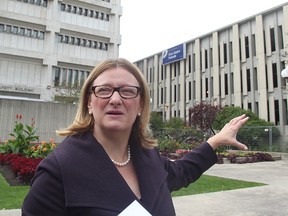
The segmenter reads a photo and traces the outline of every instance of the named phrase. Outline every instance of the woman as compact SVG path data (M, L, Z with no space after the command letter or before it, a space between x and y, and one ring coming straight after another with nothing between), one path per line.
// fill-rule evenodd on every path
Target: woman
M235 139L239 128L249 119L243 115L232 120L217 134L182 158L173 162L160 156L156 148L156 140L152 138L149 128L150 102L148 87L141 72L135 65L124 59L115 60L106 60L95 67L83 85L78 110L73 124L66 129L58 132L58 134L67 137L38 167L36 174L31 184L31 188L22 206L22 215L47 215L51 216L64 215L99 215L107 216L118 215L135 200L146 210L152 215L161 216L170 216L175 214L170 192L187 186L199 178L201 174L218 161L214 150L221 145L230 145L243 149L248 148Z

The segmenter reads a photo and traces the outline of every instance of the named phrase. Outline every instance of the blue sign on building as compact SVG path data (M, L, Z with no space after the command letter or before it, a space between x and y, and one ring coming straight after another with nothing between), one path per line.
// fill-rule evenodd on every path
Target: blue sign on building
M162 54L162 64L167 64L178 61L182 59L186 58L186 44L181 44L176 46L163 51Z

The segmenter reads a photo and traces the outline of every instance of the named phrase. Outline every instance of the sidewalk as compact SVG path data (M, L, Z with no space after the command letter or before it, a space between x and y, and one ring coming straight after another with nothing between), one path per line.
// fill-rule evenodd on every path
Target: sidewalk
M266 186L256 187L234 190L188 196L178 197L173 198L177 216L226 216L288 216L288 161L281 160L281 161L244 164L216 164L204 174L248 181L258 182L267 184Z
M265 186L256 187L227 191L209 193L197 195L177 197L173 198L177 216L258 216L288 216L288 161L280 160L282 161L241 164L216 164L204 174L210 175L255 182L258 182L268 184ZM4 210L0 211L0 216L20 216L21 214L20 210Z

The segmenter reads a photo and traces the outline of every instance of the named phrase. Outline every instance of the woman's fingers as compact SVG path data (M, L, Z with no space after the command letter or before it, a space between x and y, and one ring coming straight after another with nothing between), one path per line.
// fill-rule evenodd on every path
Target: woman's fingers
M225 145L223 146L230 145L236 147L243 150L247 150L248 149L247 146L237 141L236 136L240 128L248 121L249 117L247 117L244 113L243 115L236 117L232 119L223 127L219 133L212 137L208 139L208 142L214 149L221 145Z

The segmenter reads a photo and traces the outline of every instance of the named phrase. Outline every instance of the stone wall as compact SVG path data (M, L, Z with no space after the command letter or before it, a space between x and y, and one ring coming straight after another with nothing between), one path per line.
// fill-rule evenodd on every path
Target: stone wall
M9 134L13 131L15 124L17 114L22 116L21 123L31 125L33 117L35 122L35 126L37 129L37 135L39 135L39 140L40 142L44 140L48 142L50 138L53 138L56 142L60 142L64 138L56 136L55 130L65 128L72 123L76 114L77 105L71 104L64 104L49 102L44 102L24 100L6 99L0 99L0 142L3 142L9 138Z

